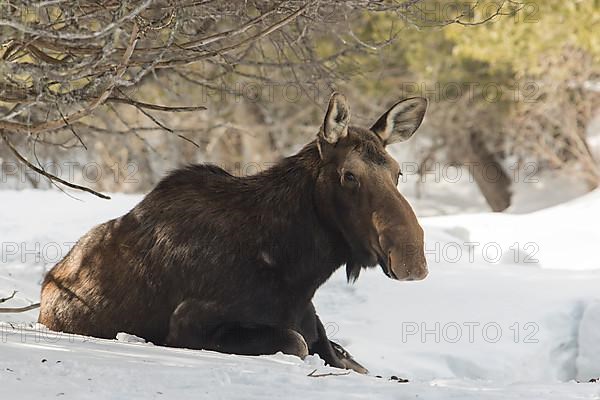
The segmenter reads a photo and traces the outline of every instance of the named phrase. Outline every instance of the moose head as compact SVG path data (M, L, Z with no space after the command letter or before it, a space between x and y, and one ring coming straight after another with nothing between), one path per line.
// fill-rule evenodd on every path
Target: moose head
M339 231L350 248L350 254L346 264L348 280L356 280L362 268L380 265L387 277L398 280L420 280L425 278L428 272L424 251L424 234L410 205L397 188L401 173L399 165L386 150L387 145L409 139L421 124L427 107L427 100L419 97L406 99L395 104L368 129L349 125L350 111L344 96L335 92L331 97L323 123L317 137L317 144L321 161L316 188L318 199L319 214L333 227Z

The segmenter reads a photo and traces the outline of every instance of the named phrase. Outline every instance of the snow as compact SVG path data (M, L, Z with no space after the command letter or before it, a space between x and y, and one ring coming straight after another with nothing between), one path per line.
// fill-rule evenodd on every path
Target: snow
M431 275L422 282L396 282L385 277L378 268L362 273L357 283L349 286L341 269L316 293L316 308L330 336L352 353L371 373L367 376L326 367L316 355L303 360L285 355L250 357L159 347L122 331L114 341L53 333L36 324L37 310L21 314L0 314L0 395L4 398L34 399L47 398L102 399L170 398L177 399L285 398L404 399L600 399L600 384L586 382L600 375L600 263L597 246L600 238L600 190L556 206L525 214L494 214L483 212L480 197L466 203L462 185L439 185L434 197L428 187L421 199L410 198L421 216L461 211L469 213L422 218ZM0 191L0 241L1 245L0 298L18 290L17 296L2 306L18 307L38 300L42 277L82 234L96 224L125 213L142 198L138 195L115 194L110 202L76 192L77 201L55 191ZM408 384L387 379L392 375L410 379ZM307 376L316 369L316 374L337 374L319 377ZM532 194L518 197L532 203ZM527 205L517 204L515 209L525 210ZM444 198L451 199L443 209Z
M598 376L598 371L600 363L600 328L600 301L595 300L586 307L582 314L578 329L578 338L577 336L578 349L576 363L576 369L578 374L582 379L587 380Z

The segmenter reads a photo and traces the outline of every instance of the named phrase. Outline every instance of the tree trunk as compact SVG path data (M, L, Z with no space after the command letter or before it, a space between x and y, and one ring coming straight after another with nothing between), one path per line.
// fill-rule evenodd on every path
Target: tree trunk
M492 152L487 149L484 143L476 132L472 132L469 137L469 142L462 163L468 167L469 171L487 202L494 212L498 212L506 210L511 204L511 180L508 174L504 170Z

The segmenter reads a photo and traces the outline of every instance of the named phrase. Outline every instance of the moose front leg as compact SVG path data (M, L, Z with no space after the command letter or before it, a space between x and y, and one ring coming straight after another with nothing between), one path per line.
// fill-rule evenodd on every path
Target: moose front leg
M318 354L328 365L339 368L350 369L362 374L368 373L368 370L358 363L353 358L343 347L327 338L326 331L315 310L314 306L311 302L303 318L301 326L301 332L307 343L309 350L309 354Z
M281 352L303 358L308 354L308 347L301 334L291 329L241 322L229 317L222 307L212 302L207 302L191 299L182 302L173 313L170 320L169 333L166 340L166 346L210 350L226 353L244 355L263 355Z

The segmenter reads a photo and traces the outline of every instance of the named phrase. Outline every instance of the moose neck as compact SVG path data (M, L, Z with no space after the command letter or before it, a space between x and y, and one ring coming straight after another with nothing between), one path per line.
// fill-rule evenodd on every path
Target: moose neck
M315 186L321 163L321 159L316 144L311 142L295 155L286 158L270 169L248 179L254 182L258 198L261 202L261 213L271 221L267 240L274 244L275 260L279 268L285 269L286 278L300 285L308 286L314 290L328 279L335 270L347 261L348 246L339 233L320 217L316 207Z

